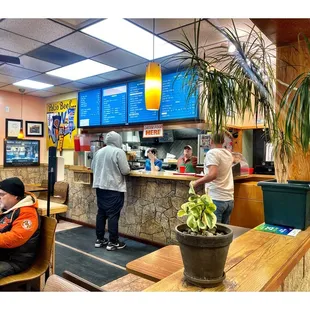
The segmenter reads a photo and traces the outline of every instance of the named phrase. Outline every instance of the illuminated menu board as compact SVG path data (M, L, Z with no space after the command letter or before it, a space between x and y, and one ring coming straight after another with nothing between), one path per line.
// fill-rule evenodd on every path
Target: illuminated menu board
M189 91L188 87L184 86L185 72L179 72L177 73L163 75L162 80L162 97L160 111L160 121L168 120L191 119L198 117L198 100L197 95L191 95L189 101L187 97Z
M127 85L121 85L119 86L111 87L102 89L102 118L101 125L116 125L123 124L127 123L126 107L127 89Z
M145 84L144 80L136 81L128 84L128 123L141 123L158 121L158 111L152 111L146 110L145 105Z
M78 100L78 122L79 126L77 127L99 126L100 124L101 98L101 91L100 89L96 89L94 90L84 91L79 93Z

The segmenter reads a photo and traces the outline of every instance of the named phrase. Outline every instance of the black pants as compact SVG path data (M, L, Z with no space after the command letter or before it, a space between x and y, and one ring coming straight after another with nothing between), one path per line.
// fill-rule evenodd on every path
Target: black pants
M10 275L17 274L28 268L24 268L24 269L19 267L15 264L14 264L9 261L0 261L0 279L1 279Z
M118 240L118 223L120 215L121 210L124 204L124 193L122 192L107 190L97 188L96 191L97 199L98 211L96 219L96 231L97 239L104 239L105 229L107 219L108 221L109 242L116 243Z

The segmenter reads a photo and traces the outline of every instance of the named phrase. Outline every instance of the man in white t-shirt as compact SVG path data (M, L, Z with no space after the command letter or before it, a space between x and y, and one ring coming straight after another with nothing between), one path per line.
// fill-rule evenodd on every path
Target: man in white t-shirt
M224 134L219 133L213 135L211 139L212 141L211 147L212 149L207 152L204 163L204 170L205 176L195 181L192 181L193 186L196 187L199 185L205 184L205 189L217 207L215 214L219 223L229 224L230 217L234 204L234 184L232 170L233 157L230 151L222 147L224 140Z

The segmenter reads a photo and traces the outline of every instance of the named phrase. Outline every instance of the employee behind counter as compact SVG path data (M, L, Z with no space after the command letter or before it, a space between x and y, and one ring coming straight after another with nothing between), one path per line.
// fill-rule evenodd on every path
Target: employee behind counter
M146 159L145 166L145 170L148 171L160 171L162 168L162 161L156 157L157 151L157 149L155 148L151 148L147 150L147 153L148 159Z
M197 159L197 157L192 155L192 148L189 144L184 147L183 156L179 157L177 164L178 170L180 173L180 168L181 166L185 166L185 172L188 173L196 173Z

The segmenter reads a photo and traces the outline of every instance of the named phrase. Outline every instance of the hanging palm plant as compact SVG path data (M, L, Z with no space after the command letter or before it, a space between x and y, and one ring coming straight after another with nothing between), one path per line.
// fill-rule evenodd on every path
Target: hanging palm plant
M182 63L187 65L186 74L191 75L196 77L191 84L191 90L189 96L199 89L199 97L200 107L206 110L207 123L210 124L213 131L218 131L226 126L228 119L228 115L238 115L243 119L246 111L251 112L257 118L259 114L263 115L266 125L270 128L275 124L274 119L275 115L274 110L274 84L275 78L273 73L272 62L273 55L271 46L266 46L261 33L256 31L254 27L250 27L246 36L240 39L237 30L232 20L232 29L219 27L208 20L198 20L194 25L194 39L192 44L187 35L183 32L184 41L178 40L173 42L185 52L176 58ZM220 45L210 48L201 45L200 30L202 21L206 21L222 34L235 48L235 52L229 52L228 47Z
M262 35L253 27L248 26L244 36L240 37L233 20L232 28L220 27L205 18L194 24L194 39L192 44L187 35L183 32L184 41L178 40L174 42L185 52L176 57L181 63L186 65L186 75L194 77L189 84L191 89L189 96L199 90L199 105L206 110L207 123L213 132L222 131L227 123L229 111L234 111L233 116L237 115L244 119L245 113L250 112L256 119L257 124L258 115L262 115L264 119L264 124L267 128L274 147L275 156L278 164L277 169L278 181L287 183L288 164L292 156L292 142L287 138L286 131L290 132L292 126L290 120L297 116L292 107L289 111L291 118L287 120L285 131L279 128L278 123L279 117L275 111L275 78L273 65L275 57L274 48L271 44L267 46ZM217 45L213 47L201 46L200 29L201 21L207 22L223 35L235 50L231 51L227 45ZM301 122L298 128L303 129L310 125L309 120ZM302 137L308 144L310 136L310 129ZM306 89L303 89L303 101L310 100L306 95ZM299 110L309 114L306 104ZM297 82L291 85L293 90ZM291 93L286 93L288 98ZM308 76L308 82L310 82L310 76ZM296 95L294 100L298 101Z

